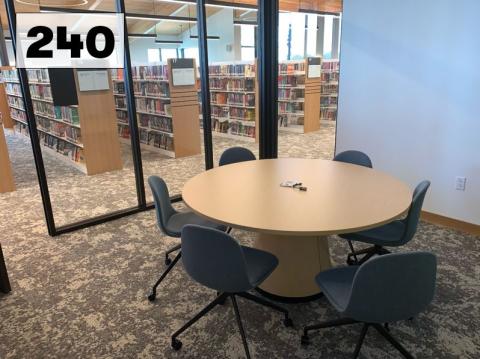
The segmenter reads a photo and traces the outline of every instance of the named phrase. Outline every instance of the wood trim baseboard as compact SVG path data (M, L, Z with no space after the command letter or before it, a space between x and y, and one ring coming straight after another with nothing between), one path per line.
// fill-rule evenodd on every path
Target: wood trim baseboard
M423 220L430 223L447 227L480 237L480 225L475 224L462 221L440 215L436 214L430 212L422 211L421 218Z

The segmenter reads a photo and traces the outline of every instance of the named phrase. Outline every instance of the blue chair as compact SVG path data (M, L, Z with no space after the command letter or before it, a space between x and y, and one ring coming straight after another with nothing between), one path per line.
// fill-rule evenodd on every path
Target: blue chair
M337 154L333 159L334 161L353 164L369 168L373 168L372 162L368 155L360 151L354 150L349 150ZM354 263L358 262L353 245L351 241L347 239L348 244L350 248L352 254L354 258ZM348 258L346 262L349 262Z
M397 247L407 244L414 236L417 229L420 217L421 211L425 196L430 185L430 182L425 180L418 184L414 191L411 205L406 218L394 221L382 226L368 230L352 233L339 235L340 237L351 241L355 241L364 243L373 244L373 246L359 251L353 251L348 255L347 264L360 264L368 260L376 254L381 255L391 253L385 247ZM364 255L359 261L356 257L360 255Z
M334 161L348 163L366 167L371 168L373 167L371 160L368 155L360 151L354 150L349 150L337 154L333 159Z
M235 163L249 161L256 160L255 155L249 150L245 148L241 147L233 147L224 151L221 156L219 162L219 166L222 166Z
M340 314L341 318L315 325L311 325L304 328L301 343L307 346L310 342L309 331L357 323L363 323L359 339L356 345L353 357L357 358L369 326L373 327L407 358L414 358L381 324L389 323L408 319L425 310L433 298L435 289L437 264L435 255L427 252L411 252L405 253L390 254L374 258L360 266L339 267L322 272L316 276L316 282L328 300Z
M293 325L287 310L247 292L253 289L259 285L271 274L278 264L278 259L268 252L239 245L233 237L221 231L196 225L186 225L182 231L182 247L184 268L193 280L207 287L217 291L218 296L192 319L172 335L171 345L175 350L179 350L183 344L176 338L211 310L229 297L231 300L247 358L251 358L237 303L236 296L241 297L271 308L284 314L284 325L288 327Z
M225 231L226 227L216 223L211 222L198 216L192 212L179 212L174 209L171 204L168 188L164 180L157 176L149 176L148 182L152 191L155 205L157 223L161 231L166 235L171 237L180 238L182 228L188 224L196 224ZM148 297L149 301L154 301L156 297L156 290L158 286L175 265L181 257L180 244L166 251L165 258L165 263L168 267L160 277L153 287L151 292ZM179 251L175 258L171 261L169 255L175 251Z

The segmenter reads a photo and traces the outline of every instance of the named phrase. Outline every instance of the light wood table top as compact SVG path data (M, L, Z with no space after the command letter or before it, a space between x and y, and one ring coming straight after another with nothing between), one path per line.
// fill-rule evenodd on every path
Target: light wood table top
M352 232L372 228L389 222L406 213L411 203L412 191L402 182L382 172L364 167L333 161L314 159L285 159L249 161L215 168L198 175L187 182L183 191L183 199L187 206L200 215L228 226L259 232L279 235L320 236ZM309 189L305 192L290 188L281 187L280 183L287 180L298 180Z

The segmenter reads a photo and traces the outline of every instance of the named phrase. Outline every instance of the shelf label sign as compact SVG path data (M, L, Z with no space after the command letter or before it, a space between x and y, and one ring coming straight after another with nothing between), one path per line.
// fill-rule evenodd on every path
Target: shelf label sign
M16 44L17 48L16 59L16 68L124 68L124 14L110 13L95 14L91 13L17 13L16 17L17 23Z

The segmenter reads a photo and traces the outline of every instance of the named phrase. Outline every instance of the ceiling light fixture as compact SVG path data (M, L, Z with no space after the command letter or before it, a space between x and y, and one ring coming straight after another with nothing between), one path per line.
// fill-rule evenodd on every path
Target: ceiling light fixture
M67 4L66 5L64 1L60 1L57 3L50 3L49 1L49 7L60 7L58 6L65 7L74 7L86 5L88 4L88 0L77 0L75 3L71 4ZM38 6L39 4L40 3L36 0L29 1L23 0L16 0L16 2L21 3L19 4Z

